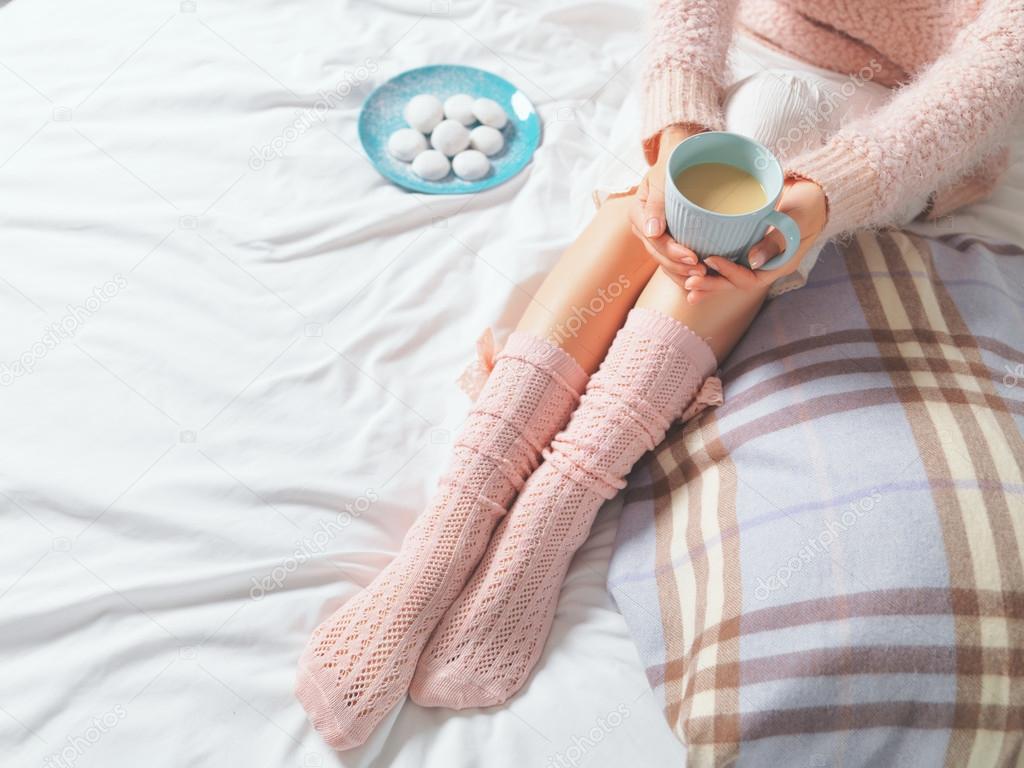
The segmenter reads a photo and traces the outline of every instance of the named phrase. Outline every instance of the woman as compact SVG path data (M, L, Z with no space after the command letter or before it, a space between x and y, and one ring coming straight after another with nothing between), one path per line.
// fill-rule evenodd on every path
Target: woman
M359 745L408 689L419 704L459 708L502 703L523 685L544 646L566 570L602 502L615 495L634 463L662 440L670 423L721 399L713 372L747 329L769 293L801 285L824 240L855 229L901 223L924 208L935 217L986 193L1004 156L997 147L1024 99L1024 0L932 3L867 0L854 4L783 0L663 0L657 5L645 91L643 146L651 168L637 189L609 198L547 278L492 368L460 436L435 498L410 531L397 557L364 591L326 620L314 633L300 663L297 695L327 742L339 750ZM757 269L783 246L772 231L747 256L751 269L713 256L703 260L665 234L663 187L667 157L676 144L698 131L725 128L753 135L782 157L788 176L780 207L799 224L803 240L797 256L778 271ZM597 296L603 307L580 325L578 310ZM726 55L736 31L738 58L727 71Z

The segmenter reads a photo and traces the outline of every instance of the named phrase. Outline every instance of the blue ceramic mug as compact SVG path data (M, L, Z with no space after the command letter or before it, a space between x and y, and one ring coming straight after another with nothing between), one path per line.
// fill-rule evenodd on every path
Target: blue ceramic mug
M665 188L666 223L670 234L675 240L691 249L700 257L715 255L746 264L747 253L765 234L770 225L782 232L786 242L786 249L762 265L760 269L776 269L794 257L799 247L801 236L797 224L787 215L775 210L783 190L784 174L778 161L766 147L748 137L728 132L705 132L687 138L674 149L668 161ZM754 177L764 189L767 201L760 208L741 214L723 214L703 209L688 199L677 188L674 179L687 167L705 163L721 163L739 168Z

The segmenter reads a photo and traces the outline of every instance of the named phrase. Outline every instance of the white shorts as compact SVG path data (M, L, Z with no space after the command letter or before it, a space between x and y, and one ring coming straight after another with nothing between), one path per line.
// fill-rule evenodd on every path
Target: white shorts
M729 55L729 83L724 96L724 110L727 130L751 137L770 148L783 163L805 150L822 146L832 134L853 120L878 109L892 95L890 89L873 82L868 77L844 75L815 67L772 49L743 34L736 34ZM771 296L803 286L825 243L817 243L804 257L797 272L779 279L772 288ZM594 192L597 203L627 191L619 185ZM922 210L927 202L927 194L922 194L921 199L908 202L907 221Z

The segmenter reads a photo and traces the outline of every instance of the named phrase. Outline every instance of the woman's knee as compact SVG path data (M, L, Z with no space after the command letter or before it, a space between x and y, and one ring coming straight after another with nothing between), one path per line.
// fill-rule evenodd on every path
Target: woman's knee
M760 309L767 295L767 289L754 291L736 290L716 292L701 303L694 305L687 300L685 291L659 269L648 282L636 305L650 308L677 319L706 341L720 363L728 355L745 333Z
M607 200L599 207L590 223L567 251L567 257L590 270L601 274L617 276L621 274L630 279L645 282L654 270L655 264L633 231L630 216L632 201L631 195Z
M633 201L631 195L610 198L601 203L595 212L593 222L599 222L603 230L617 232L621 236L632 233L630 214L631 206Z

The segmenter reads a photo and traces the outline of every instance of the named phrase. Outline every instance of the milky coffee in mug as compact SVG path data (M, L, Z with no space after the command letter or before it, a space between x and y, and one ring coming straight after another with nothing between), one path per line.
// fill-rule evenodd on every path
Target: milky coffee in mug
M685 168L675 177L676 188L689 200L695 203L700 207L716 213L735 215L757 210L764 206L767 200L767 196L763 188L754 176L735 166L722 163L709 162L696 164Z

